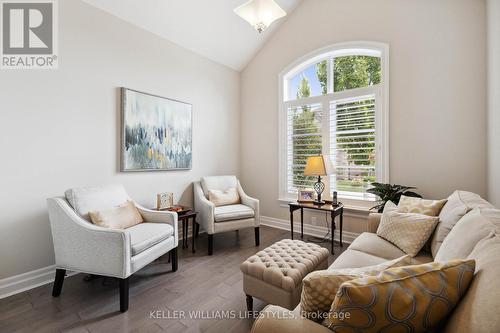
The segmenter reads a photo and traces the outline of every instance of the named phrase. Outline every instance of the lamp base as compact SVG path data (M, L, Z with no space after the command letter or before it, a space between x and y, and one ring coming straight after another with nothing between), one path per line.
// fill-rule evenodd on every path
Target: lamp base
M321 180L321 176L318 176L318 180L317 181L314 185L314 188L317 194L317 198L314 202L313 200L313 204L318 205L320 206L325 204L326 203L322 200L321 196L325 186L324 187L324 183Z

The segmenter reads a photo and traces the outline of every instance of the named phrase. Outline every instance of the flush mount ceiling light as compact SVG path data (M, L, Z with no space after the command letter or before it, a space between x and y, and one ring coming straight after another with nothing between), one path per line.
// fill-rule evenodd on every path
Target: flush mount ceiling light
M268 27L276 20L286 15L286 12L277 4L272 0L251 0L233 10L239 16L248 22L260 33L264 31Z

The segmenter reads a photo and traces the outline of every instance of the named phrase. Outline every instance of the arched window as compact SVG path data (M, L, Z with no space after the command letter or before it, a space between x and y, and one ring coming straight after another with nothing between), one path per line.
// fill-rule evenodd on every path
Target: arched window
M297 61L285 69L279 78L280 86L280 199L287 200L296 199L298 190L311 188L316 179L303 174L307 157L320 154L329 156L335 168L334 172L324 179L326 187L325 192L337 191L340 198L368 200L375 199L365 191L373 181L388 182L388 46L384 44L365 42L339 44L316 51Z

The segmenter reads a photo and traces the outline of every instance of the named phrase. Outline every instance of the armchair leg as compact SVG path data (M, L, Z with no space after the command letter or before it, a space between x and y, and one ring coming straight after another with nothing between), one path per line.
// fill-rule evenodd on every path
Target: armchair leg
M123 312L122 313L127 311L129 306L129 277L127 277L127 278L119 280L120 296L120 312Z
M246 299L247 311L253 311L253 297L249 295L246 295Z
M260 245L260 227L255 227L255 245L258 246Z
M178 258L177 247L171 250L172 266L172 272L176 272L178 269Z
M208 255L212 255L213 253L213 234L209 234L208 237Z
M66 274L66 270L64 269L56 269L55 279L54 282L52 294L53 297L58 297L60 294L61 293L65 275Z

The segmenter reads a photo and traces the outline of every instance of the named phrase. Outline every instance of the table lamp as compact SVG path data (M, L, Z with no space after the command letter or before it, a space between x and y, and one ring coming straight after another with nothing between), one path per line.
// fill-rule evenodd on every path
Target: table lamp
M306 166L304 170L304 176L316 176L318 177L317 181L314 185L314 189L317 194L317 198L314 204L323 205L325 202L321 200L321 196L324 190L325 186L321 179L321 176L326 176L329 172L331 170L330 166L330 162L328 158L322 155L312 156L308 157Z

